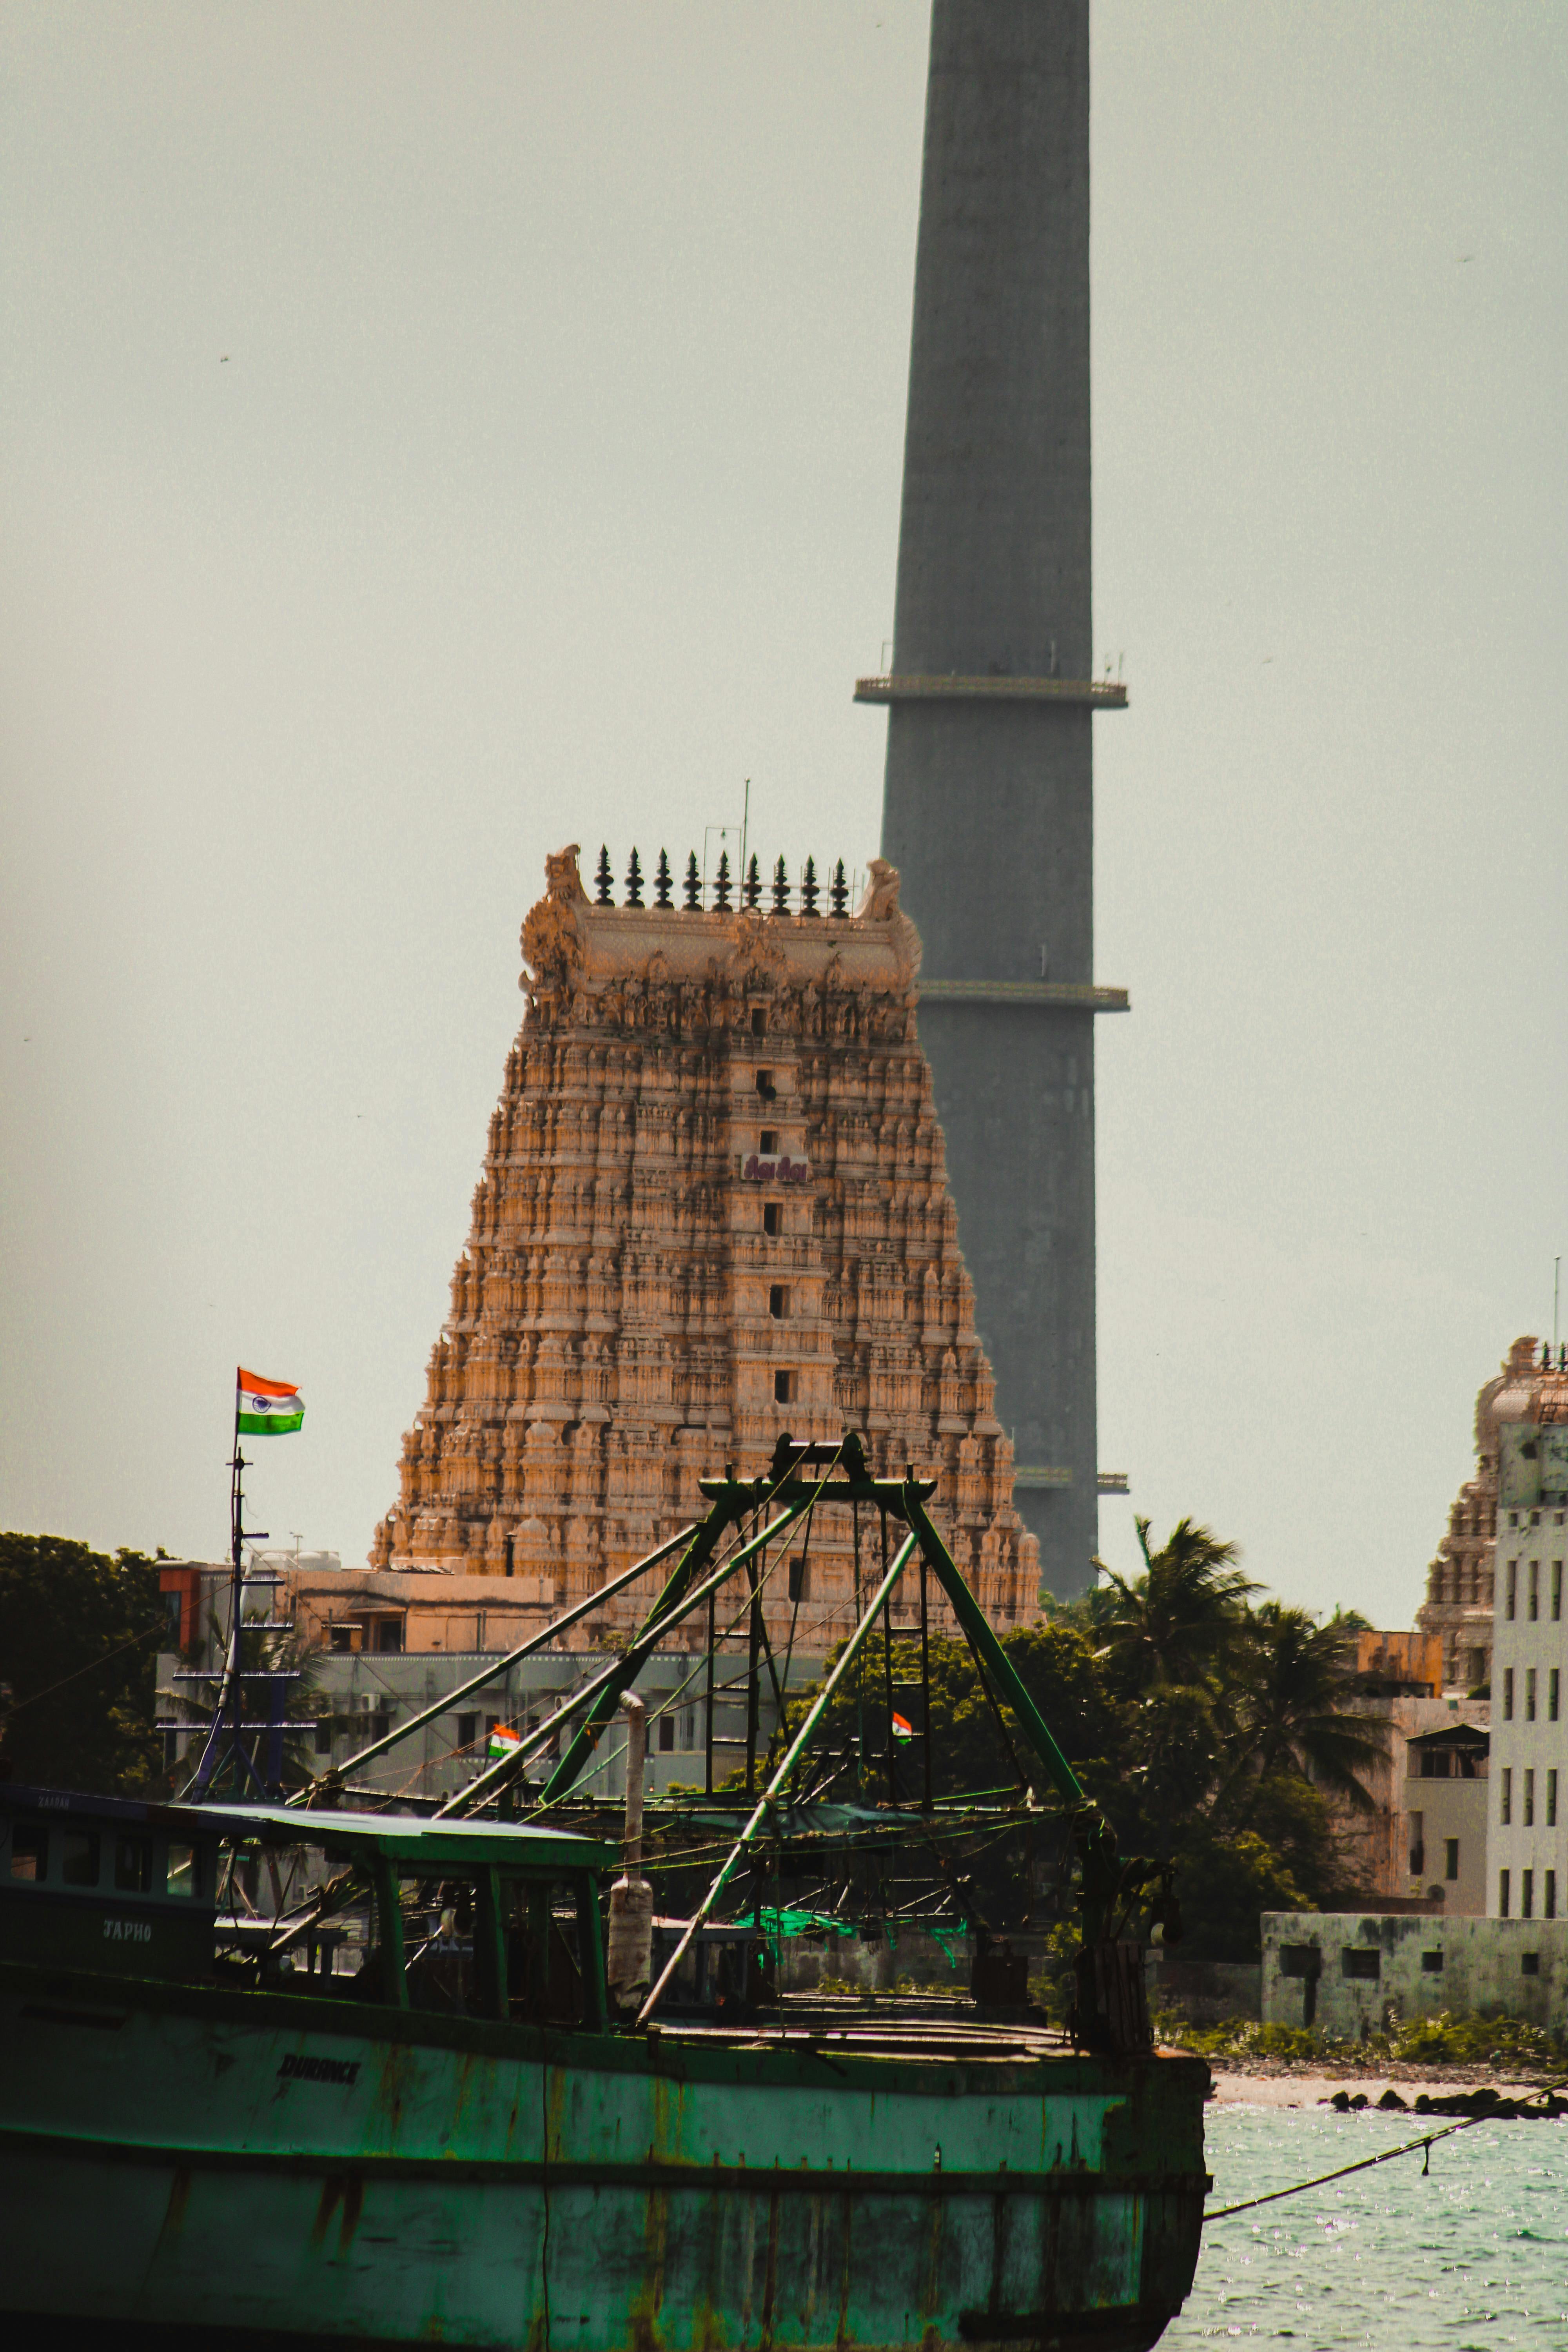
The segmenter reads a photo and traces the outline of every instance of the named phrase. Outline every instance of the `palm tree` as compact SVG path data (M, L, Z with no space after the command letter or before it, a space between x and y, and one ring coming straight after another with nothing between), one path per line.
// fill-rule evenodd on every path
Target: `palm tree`
M1385 1752L1386 1726L1352 1709L1354 1685L1353 1656L1342 1618L1320 1624L1307 1610L1270 1601L1250 1613L1237 1665L1233 1757L1210 1809L1211 1817L1219 1816L1232 1797L1246 1788L1281 1772L1298 1774L1363 1814L1375 1810L1375 1800L1359 1775Z
M1095 1619L1104 1643L1099 1653L1115 1684L1132 1695L1163 1685L1194 1685L1205 1683L1237 1645L1245 1625L1247 1598L1260 1589L1236 1566L1237 1548L1184 1517L1157 1552L1150 1550L1149 1519L1135 1521L1146 1572L1131 1581L1097 1560L1107 1584L1096 1597Z

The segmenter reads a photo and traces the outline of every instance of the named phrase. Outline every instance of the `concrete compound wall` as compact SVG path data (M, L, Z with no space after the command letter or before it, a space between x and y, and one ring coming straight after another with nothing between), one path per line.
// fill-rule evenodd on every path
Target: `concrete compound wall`
M1419 1914L1266 1913L1263 1916L1262 2021L1297 2027L1308 2024L1334 2038L1358 2038L1399 2022L1441 2012L1505 2016L1542 2026L1568 2025L1568 1924Z

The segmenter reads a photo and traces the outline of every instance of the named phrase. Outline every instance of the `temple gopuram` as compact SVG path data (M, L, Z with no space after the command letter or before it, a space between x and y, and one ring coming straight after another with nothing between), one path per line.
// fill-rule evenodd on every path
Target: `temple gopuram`
M763 1470L781 1434L821 1444L855 1427L879 1475L916 1467L940 1480L932 1514L991 1619L1003 1626L1037 1616L1038 1549L1013 1506L1013 1447L994 1413L994 1380L978 1336L916 1015L921 943L899 905L898 873L876 859L862 904L850 913L841 864L825 893L808 860L796 909L781 859L765 906L755 858L736 888L725 861L706 890L689 863L683 906L675 905L665 856L646 887L636 852L618 906L602 855L595 900L584 889L575 845L547 859L547 889L521 928L527 1013L507 1065L446 1324L431 1353L426 1398L404 1442L398 1500L374 1536L373 1569L512 1580L505 1600L548 1613L581 1599L703 1513L700 1477ZM881 1528L830 1529L831 1513L765 1587L769 1628L817 1650L847 1633L881 1559ZM572 1635L587 1648L617 1639L640 1619L664 1571L656 1571ZM918 1590L910 1577L898 1616L912 1619ZM933 1591L931 1628L951 1629Z
M1547 1425L1568 1419L1568 1349L1556 1349L1531 1335L1514 1340L1497 1374L1484 1383L1477 1397L1474 1422L1476 1475L1463 1484L1450 1510L1448 1527L1429 1566L1426 1599L1416 1613L1416 1627L1442 1638L1445 1688L1481 1688L1490 1683L1502 1433L1515 1423Z

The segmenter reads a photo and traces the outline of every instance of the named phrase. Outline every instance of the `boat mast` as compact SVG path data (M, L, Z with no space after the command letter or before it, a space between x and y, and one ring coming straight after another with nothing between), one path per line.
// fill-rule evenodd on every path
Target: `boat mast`
M261 1797L269 1794L264 1780L244 1741L243 1675L243 1545L268 1539L268 1531L244 1528L243 1472L247 1464L240 1449L238 1381L237 1373L234 1438L230 1493L231 1555L230 1615L226 1663L204 1750L195 1774L184 1794L200 1801L220 1782L226 1760L230 1768L233 1795L238 1797L250 1780ZM233 1719L225 1757L225 1723L231 1711Z

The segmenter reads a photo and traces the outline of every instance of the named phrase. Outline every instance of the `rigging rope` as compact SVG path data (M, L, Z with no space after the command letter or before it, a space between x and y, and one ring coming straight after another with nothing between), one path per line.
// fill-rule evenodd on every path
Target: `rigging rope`
M1492 2119L1490 2113L1483 2111L1451 2123L1436 2131L1304 2181L1205 2213L1203 2225L1309 2190L1422 2149L1428 2151L1423 2172L1429 2168L1429 2147L1444 2138ZM1545 2098L1568 2086L1568 2076L1543 2087L1537 2095Z

